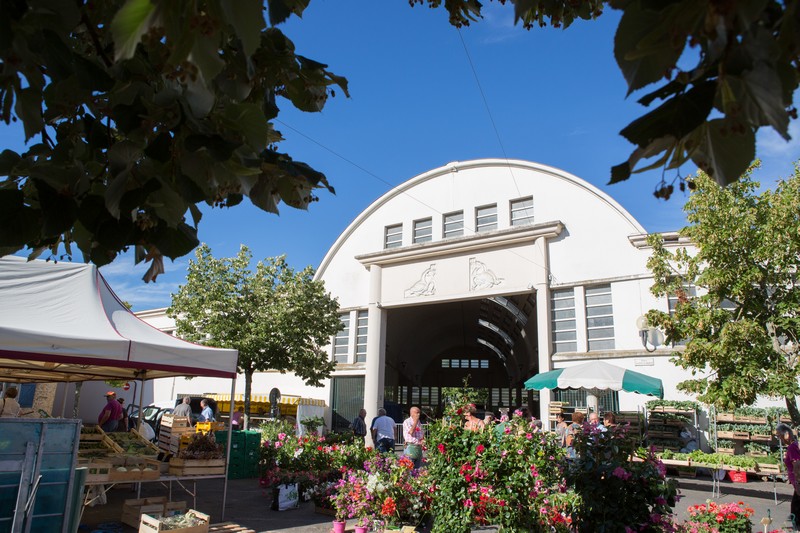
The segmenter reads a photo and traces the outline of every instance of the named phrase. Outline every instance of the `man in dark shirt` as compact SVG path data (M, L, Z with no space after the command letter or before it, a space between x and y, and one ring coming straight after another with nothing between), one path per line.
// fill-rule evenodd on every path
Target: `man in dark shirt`
M362 408L354 419L350 425L350 427L353 431L355 437L363 439L366 435L367 430L365 420L366 414L366 410Z

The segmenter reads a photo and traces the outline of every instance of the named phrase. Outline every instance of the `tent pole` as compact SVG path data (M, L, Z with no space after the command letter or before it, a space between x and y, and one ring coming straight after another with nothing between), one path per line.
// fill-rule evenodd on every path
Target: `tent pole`
M143 397L145 386L146 375L146 371L143 371L140 378L139 404L139 412L137 428L137 432L141 433L141 429L143 422L144 413L143 408Z
M232 438L232 426L231 422L233 418L234 409L235 401L234 403L237 376L235 374L232 379L229 415L229 424L227 438L225 473L222 507L221 520L224 521L227 495L228 481L228 472L230 461Z
M62 390L63 393L62 398L62 409L61 418L66 418L67 398L68 389L71 381L67 381L64 386Z

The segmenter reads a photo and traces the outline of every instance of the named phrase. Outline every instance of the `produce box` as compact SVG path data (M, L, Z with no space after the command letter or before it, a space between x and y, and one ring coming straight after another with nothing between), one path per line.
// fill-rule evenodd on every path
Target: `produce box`
M122 512L121 521L126 524L134 528L139 527L142 514L147 514L154 517L162 516L179 511L185 511L187 506L185 501L173 502L168 501L166 496L139 499L129 499L124 501Z
M194 433L194 428L191 427L188 417L175 416L171 414L166 414L162 416L161 427L159 434L159 449L169 453L178 453L182 448L182 436Z
M209 431L218 431L225 430L225 424L222 422L198 422L195 426L195 431L205 433Z
M106 434L109 444L117 453L144 456L157 456L161 451L152 443L139 434L135 429L131 429L130 432L115 432Z
M733 423L734 421L734 417L733 413L727 412L723 412L725 413L718 413L717 416L717 422L720 423Z
M80 441L102 441L105 433L100 426L82 426L80 434Z
M196 520L202 522L198 525L174 529L166 529L165 526L158 517L154 517L148 514L142 514L139 526L139 533L159 533L163 531L170 531L170 533L209 533L209 516L201 512L190 509L186 514Z
M83 467L87 468L86 483L110 482L110 472L114 467L109 461L98 458L86 458L78 457L78 467Z
M174 457L170 459L169 466L170 464L169 473L172 475L182 476L201 475L220 475L225 474L225 459L183 459Z

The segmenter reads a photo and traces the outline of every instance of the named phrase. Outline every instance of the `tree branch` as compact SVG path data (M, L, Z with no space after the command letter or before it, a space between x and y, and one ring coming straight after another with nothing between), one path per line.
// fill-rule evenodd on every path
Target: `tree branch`
M109 68L114 64L107 56L104 51L95 27L90 21L85 11L85 5L79 0L78 1L78 6L81 12L81 22L85 25L99 57L101 58L105 66Z

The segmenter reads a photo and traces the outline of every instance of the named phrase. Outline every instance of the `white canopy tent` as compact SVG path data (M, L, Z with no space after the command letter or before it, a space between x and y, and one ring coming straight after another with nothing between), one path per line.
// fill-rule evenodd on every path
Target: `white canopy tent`
M235 394L238 351L229 349L219 349L189 343L165 333L140 320L117 297L94 265L68 262L27 261L24 257L0 256L0 381L31 382L76 382L98 380L142 380L178 376L203 376L228 378L232 380L231 396ZM223 498L223 518L227 489L227 474ZM231 448L229 431L228 454Z
M144 373L148 379L177 376L202 376L236 378L237 350L219 349L189 343L165 333L140 320L117 297L94 265L63 262L27 261L23 258L8 256L0 258L0 381L83 381L103 379L141 379Z

